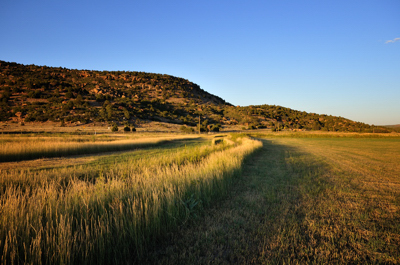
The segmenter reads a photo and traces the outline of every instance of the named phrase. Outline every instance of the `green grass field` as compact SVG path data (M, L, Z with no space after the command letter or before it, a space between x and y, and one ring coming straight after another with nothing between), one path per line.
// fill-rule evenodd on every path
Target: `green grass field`
M78 263L83 264L126 263L149 264L396 264L400 262L400 138L373 135L343 134L303 134L258 134L253 136L261 140L252 140L244 135L217 136L165 139L138 146L133 150L78 156L0 163L0 264ZM78 142L85 145L90 140L82 137ZM25 140L12 138L2 139L6 142ZM137 142L141 139L124 139Z
M400 139L352 138L321 138L266 137L263 141L263 148L243 166L242 176L230 193L227 199L215 205L193 224L169 235L169 240L162 246L154 250L143 263L164 264L343 264L400 264L400 182Z

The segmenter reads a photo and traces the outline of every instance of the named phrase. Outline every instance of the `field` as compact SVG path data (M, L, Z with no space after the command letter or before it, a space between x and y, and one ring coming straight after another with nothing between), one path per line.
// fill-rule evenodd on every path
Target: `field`
M186 136L158 134L99 136L54 135L30 136L26 135L4 136L0 139L2 150L0 168L0 259L2 264L72 263L93 264L113 263L164 264L341 264L345 263L400 264L400 143L400 138L394 135L338 134L293 134L265 133L250 135L230 135Z
M35 156L48 159L44 163L37 161L42 166L33 166L32 161L4 162L0 180L1 204L0 217L0 247L2 264L43 263L77 263L84 264L121 263L143 257L146 250L155 240L167 232L186 222L214 200L226 194L232 180L240 171L243 159L253 151L261 146L260 142L246 138L182 136L116 140L112 139L107 143L101 137L99 141L88 136L70 137L66 139L45 139L21 136L12 138L6 136L2 144L2 149L10 153L13 160L21 160L10 147L11 145L31 159ZM103 155L97 152L96 157L67 157L65 160L58 158L51 163L56 150L64 150L66 155L72 155L89 150L108 151L112 147L130 146L136 150Z

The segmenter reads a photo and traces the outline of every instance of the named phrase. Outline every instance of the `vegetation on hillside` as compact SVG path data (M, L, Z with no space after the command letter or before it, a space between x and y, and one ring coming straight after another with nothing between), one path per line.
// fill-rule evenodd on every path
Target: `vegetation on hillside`
M396 125L388 125L383 127L389 128L394 131L399 132L400 132L400 124Z
M75 122L82 124L93 122L107 122L132 123L138 119L148 119L196 125L199 113L211 122L215 123L221 119L222 107L225 106L225 101L204 91L197 85L184 79L166 75L139 72L71 70L70 69L30 65L26 66L19 64L0 61L1 114L0 119L4 121L12 118L17 121L30 122L43 122L47 120L66 123Z
M246 129L272 128L274 131L278 131L287 129L296 130L308 130L337 131L360 132L389 132L390 130L380 127L359 122L352 121L345 118L328 115L323 115L298 111L288 108L272 105L257 105L259 106L236 107L226 107L224 111L224 116L229 118L239 124L244 124Z
M279 131L283 129L300 130L346 131L359 132L390 132L390 128L377 127L339 117L302 112L279 106L271 105L251 106L245 107L233 106L222 99L203 90L196 84L184 79L168 75L140 72L75 70L58 67L24 65L0 61L0 121L29 122L42 122L49 121L60 122L60 126L65 126L71 124L84 124L97 122L126 125L139 123L143 120L152 120L185 125L191 128L181 128L187 131L197 131L200 116L200 131L218 131L223 126L238 125L245 129L255 129L268 128Z

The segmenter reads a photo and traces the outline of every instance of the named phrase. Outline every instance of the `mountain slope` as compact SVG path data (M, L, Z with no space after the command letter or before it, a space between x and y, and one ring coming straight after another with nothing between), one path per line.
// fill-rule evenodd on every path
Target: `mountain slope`
M43 121L50 120L55 121L78 122L85 123L93 121L103 122L108 121L120 122L128 121L132 118L164 120L179 123L195 123L194 117L200 109L207 109L207 116L212 120L219 119L218 115L212 115L227 105L224 100L203 90L197 85L184 79L166 75L137 72L72 70L69 69L29 65L28 66L0 61L0 87L2 91L1 120L7 120L15 116L24 121Z
M269 105L238 107L233 106L222 99L203 90L196 84L184 79L168 75L139 72L77 70L55 67L28 65L0 61L0 121L31 122L44 122L49 120L63 124L83 124L97 122L117 123L122 124L127 123L134 124L142 120L154 120L172 123L194 126L198 123L198 117L201 116L203 130L207 130L219 128L216 124L228 125L240 125L246 128L299 129L313 130L366 132L371 131L390 131L390 129L378 128L339 117L302 112L279 106Z

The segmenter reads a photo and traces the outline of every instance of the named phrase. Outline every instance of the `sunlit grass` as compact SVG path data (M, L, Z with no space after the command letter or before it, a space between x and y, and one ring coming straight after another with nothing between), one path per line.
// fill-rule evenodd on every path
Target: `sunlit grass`
M292 188L290 194L286 187L275 189L282 197L278 201L284 202L283 209L288 208L288 215L282 221L266 242L262 250L262 260L273 260L280 263L377 263L397 263L400 259L400 225L396 220L400 220L400 139L359 139L355 138L335 139L295 139L273 139L274 144L280 145L284 151L284 165L285 175L289 177ZM270 196L268 191L266 197L276 203L275 196ZM282 208L275 210L278 214Z
M314 243L309 246L309 253L326 253L322 260L330 260L338 262L353 262L362 263L366 262L381 263L397 263L400 259L400 225L397 221L400 217L400 140L372 139L347 139L339 141L326 140L304 141L300 143L294 140L289 142L292 146L296 146L320 159L322 163L326 165L324 170L315 175L318 185L311 185L312 191L323 189L321 193L307 199L304 204L305 220L310 238L314 238ZM307 168L307 165L303 165L299 168Z
M398 264L400 259L400 141L396 136L357 135L341 134L296 135L259 134L265 138L262 149L248 159L244 159L262 144L239 135L223 137L173 141L139 150L98 157L86 163L42 168L2 170L0 174L0 228L1 263L107 263L204 264L241 264Z
M391 133L368 133L346 132L336 132L314 131L284 131L272 132L268 131L264 132L260 131L252 131L248 133L242 133L246 135L251 135L255 137L259 137L264 138L266 137L271 138L348 138L352 139L357 138L369 138L390 139L400 139L400 134L395 132Z
M151 145L159 144L168 141L180 139L188 139L197 137L195 136L162 136L156 137L152 136L142 137L133 136L119 137L114 136L110 137L104 136L64 136L56 137L52 136L32 137L26 137L17 135L12 137L3 135L0 139L0 162L17 161L50 157L56 157L76 155L91 154L103 152L121 151L144 147Z
M121 158L115 157L114 164L109 160L105 160L103 164L95 164L35 171L19 170L3 171L1 176L0 219L0 254L2 264L43 263L82 263L87 264L122 263L142 256L148 245L152 245L162 235L190 219L217 198L226 194L234 176L241 170L241 165L244 158L261 146L260 142L247 139L229 140L216 144L196 145L183 148L167 150L162 154L140 158L130 158L127 154Z
M232 190L229 198L206 213L204 220L197 222L195 226L189 226L175 234L171 234L168 242L148 255L145 263L152 264L250 264L398 264L400 260L400 175L400 140L393 138L354 138L344 137L314 138L272 137L267 136L262 149L245 164L238 185Z

